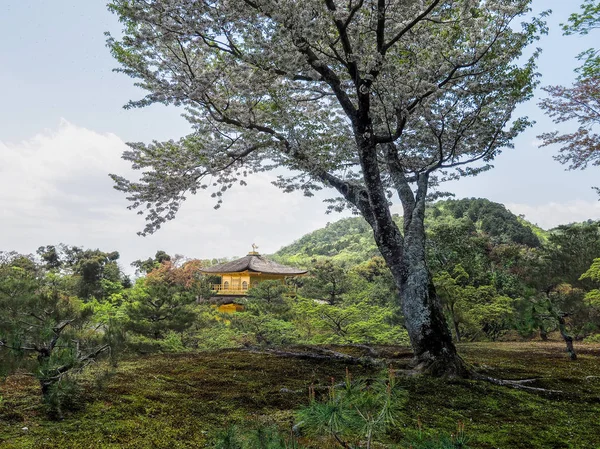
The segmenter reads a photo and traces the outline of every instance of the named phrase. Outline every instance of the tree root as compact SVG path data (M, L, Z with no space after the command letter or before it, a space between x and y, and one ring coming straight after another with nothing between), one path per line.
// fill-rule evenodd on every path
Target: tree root
M479 380L488 382L496 385L513 388L521 390L528 391L536 393L541 393L551 395L562 395L566 393L560 390L544 389L546 388L534 387L523 385L526 383L530 383L535 381L539 379L508 380L500 379L488 376L483 375L475 372L471 372L471 378L474 380Z
M349 364L379 367L384 367L394 360L370 357L356 357L336 351L324 348L311 347L307 350L294 351L292 350L270 349L252 347L244 350L256 354L264 354L282 357L297 358L303 360L324 360L345 362ZM560 390L555 390L525 385L539 380L539 378L533 378L517 380L509 380L501 379L481 374L477 372L471 367L465 367L466 372L462 372L463 376L449 376L487 382L496 385L526 391L533 393L549 395L562 395L567 394ZM417 365L416 369L401 370L397 370L397 373L410 377L427 374L428 370L422 370ZM281 393L301 393L299 391L282 388ZM377 353L371 347L370 354ZM366 350L367 346L360 345L360 347ZM585 379L596 377L597 376L589 376Z

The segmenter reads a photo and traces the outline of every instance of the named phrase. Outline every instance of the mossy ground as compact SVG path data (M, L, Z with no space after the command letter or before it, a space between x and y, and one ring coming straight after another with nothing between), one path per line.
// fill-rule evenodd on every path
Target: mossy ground
M12 376L0 384L0 394L4 399L0 406L0 448L203 448L216 432L231 424L252 426L263 423L274 423L288 429L293 419L293 410L307 402L306 390L309 385L328 385L332 378L343 379L347 365L339 362L285 358L236 350L217 352L136 357L124 360L114 372L105 376L99 387L91 379L84 382L82 408L60 421L47 421L40 401L38 388L32 377ZM479 372L505 379L538 379L527 385L562 391L562 394L548 394L523 391L479 381L434 379L419 377L400 379L410 394L405 412L390 435L391 440L399 442L415 434L420 423L427 432L452 433L460 420L464 423L472 448L544 448L600 449L600 376L600 354L600 345L578 345L579 360L570 362L559 342L543 343L481 343L460 345L460 352ZM385 348L399 367L406 366L408 351L402 348ZM349 366L354 377L376 375L376 368ZM356 353L357 348L347 348Z

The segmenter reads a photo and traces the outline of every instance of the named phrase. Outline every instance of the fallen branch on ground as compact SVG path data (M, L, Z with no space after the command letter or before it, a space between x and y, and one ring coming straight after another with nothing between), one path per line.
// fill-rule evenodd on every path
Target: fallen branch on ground
M311 351L295 351L274 349L252 348L245 349L252 353L273 355L283 357L289 357L303 359L342 361L351 364L359 365L380 366L385 366L386 361L382 359L377 359L370 357L355 357L339 352L323 348L311 348Z
M523 383L528 383L534 381L538 379L511 380L507 380L495 378L488 376L482 375L473 371L471 374L472 379L485 381L496 385L508 387L532 392L548 394L564 394L564 392L560 390L555 390L542 388L538 387L534 387L523 385Z

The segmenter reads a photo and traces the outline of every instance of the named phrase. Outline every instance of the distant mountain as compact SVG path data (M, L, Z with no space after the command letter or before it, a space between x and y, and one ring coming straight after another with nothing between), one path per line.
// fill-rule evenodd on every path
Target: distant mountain
M545 240L547 232L507 210L504 205L487 200L488 199L468 199L440 201L428 206L426 213L426 228L431 229L441 225L451 225L455 223L467 224L475 232L488 235L493 242L498 244L509 243L537 247ZM330 257L342 262L359 263L379 254L373 238L371 228L362 217L354 217L342 219L332 223L328 223L326 227L305 235L293 243L282 248L273 255L274 259L298 265L308 264L312 258ZM396 222L401 226L402 218L395 215Z
M522 217L517 216L508 210L504 205L484 199L469 199L439 201L429 207L426 216L426 225L433 225L436 221L452 219L461 219L471 221L477 230L490 236L495 243L514 243L534 247L538 247L546 237L547 232L527 221Z

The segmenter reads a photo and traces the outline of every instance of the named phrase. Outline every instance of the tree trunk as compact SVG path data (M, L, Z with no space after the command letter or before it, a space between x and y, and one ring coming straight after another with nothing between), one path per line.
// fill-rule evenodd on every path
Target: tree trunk
M395 248L395 242L376 236L376 241L381 252L390 268L399 291L405 323L414 353L414 365L417 370L436 376L468 377L468 369L456 350L451 334L444 315L441 303L436 293L426 261L424 228L422 233L405 238L403 247ZM394 254L398 251L404 256L400 259Z
M40 381L39 381L42 394L43 397L46 398L49 396L50 390L54 382L50 381L46 379L40 379Z
M461 337L459 327L459 322L456 318L456 316L454 310L454 303L451 303L447 308L448 311L454 328L456 341L459 342L461 341Z
M573 342L573 337L567 333L565 320L563 316L558 315L558 321L560 333L563 338L565 342L567 351L571 360L577 360L577 355L574 349Z
M410 266L406 278L401 280L399 288L406 325L415 355L415 368L437 376L466 376L467 372L466 366L458 354L452 341L452 337L443 314L441 305L431 281L430 274L425 264L421 263L417 266Z
M41 368L47 363L49 359L51 354L51 350L45 347L41 347L43 348L38 349L38 354L37 356L38 364ZM49 393L51 388L54 383L54 381L44 378L40 378L39 381L42 394L43 398L48 398Z
M399 291L406 326L415 356L414 363L417 370L436 376L466 377L469 373L464 362L457 353L429 272L426 261L424 217L429 177L428 171L418 174L416 194L411 188L392 144L387 145L386 156L391 176L403 206L404 214L404 236L400 231L392 216L380 169L377 144L373 140L373 128L368 113L369 94L361 98L361 105L356 116L355 132L365 189L357 189L350 184L336 187L348 201L355 205L372 228L377 246L391 271Z
M456 341L459 342L461 341L461 339L459 327L459 323L455 320L453 320L454 328L455 329Z

